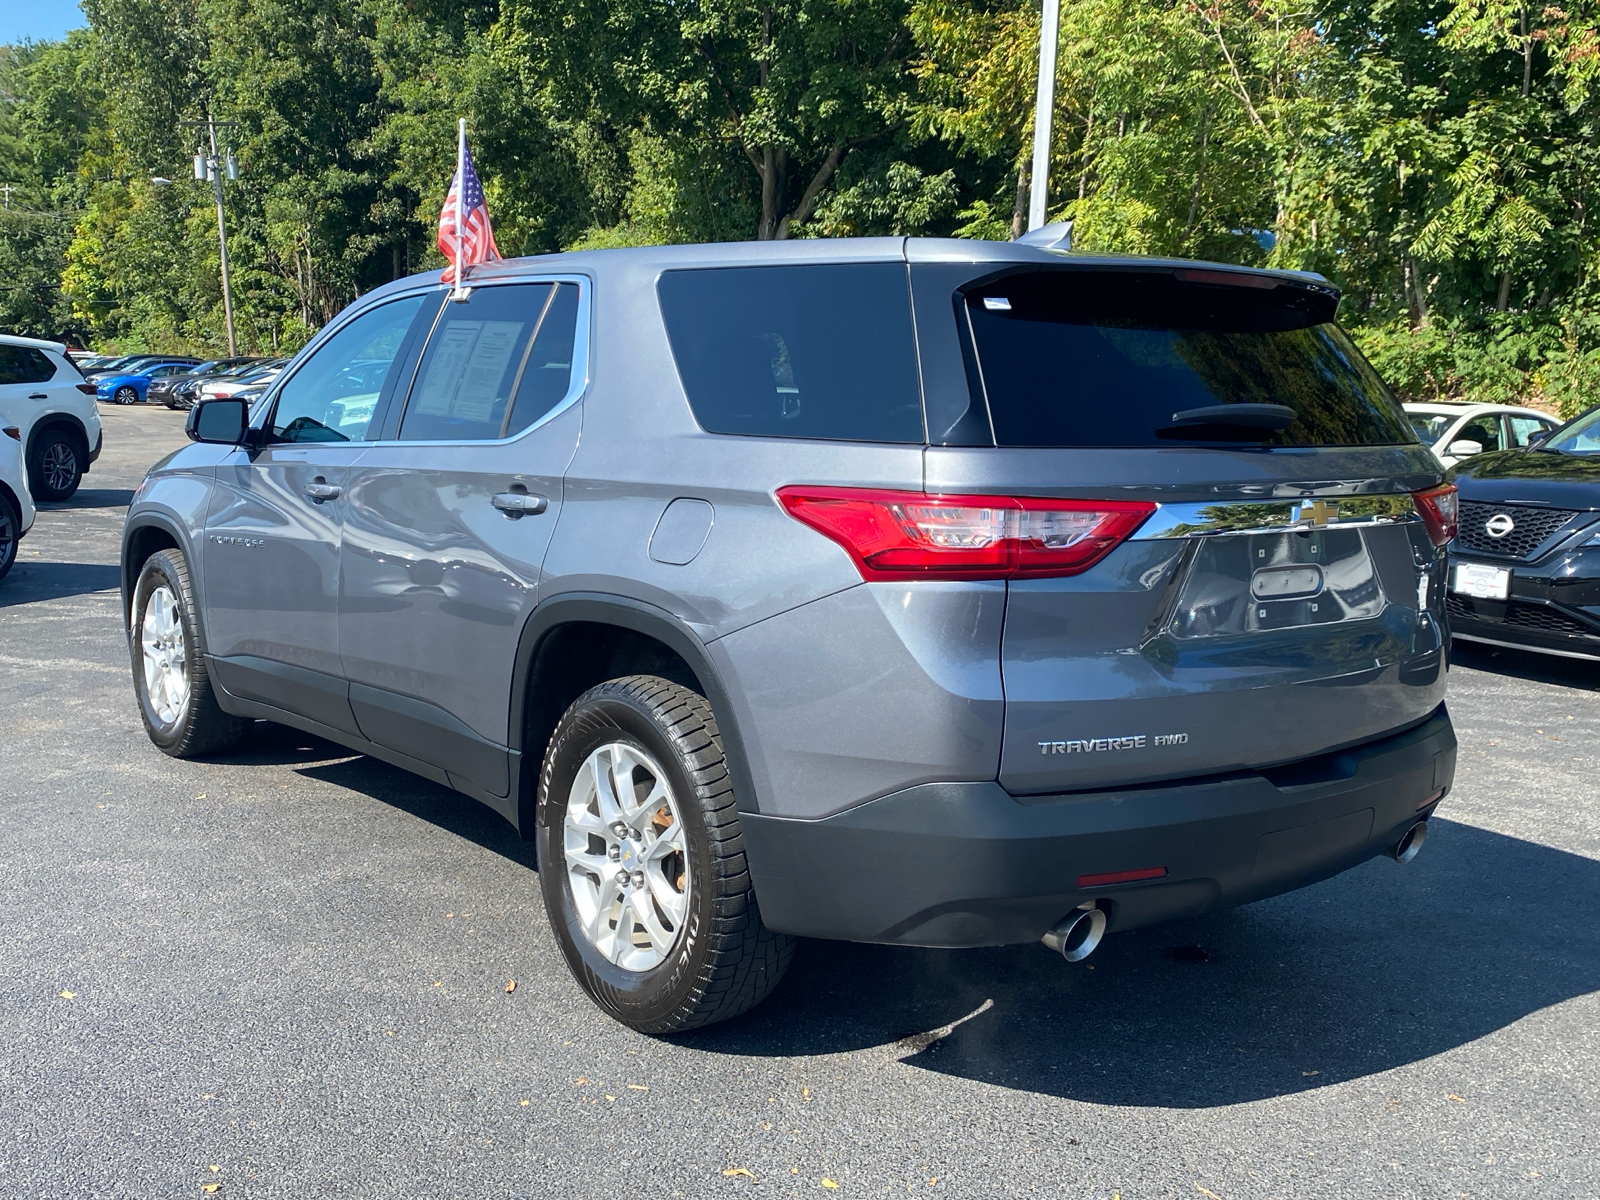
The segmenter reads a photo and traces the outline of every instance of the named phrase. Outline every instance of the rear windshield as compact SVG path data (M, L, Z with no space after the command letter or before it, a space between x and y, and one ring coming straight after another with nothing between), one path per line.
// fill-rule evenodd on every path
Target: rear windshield
M901 263L684 270L663 272L657 289L675 361L697 423L711 433L854 441L922 443L923 425L906 268Z
M1331 320L1333 299L1290 284L1242 286L1208 280L1228 278L1217 272L1165 272L1109 272L1045 270L1010 276L970 291L959 303L966 310L997 445L1123 447L1242 442L1268 446L1321 446L1413 443L1417 435L1397 402L1348 337ZM1178 420L1178 414L1232 404L1277 405L1293 410L1293 421L1277 429Z

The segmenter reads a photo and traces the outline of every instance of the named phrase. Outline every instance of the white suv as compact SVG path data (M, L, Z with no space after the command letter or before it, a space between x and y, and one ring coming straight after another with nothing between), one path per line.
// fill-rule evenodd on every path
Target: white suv
M0 426L0 580L7 575L16 559L20 540L32 526L35 510L26 485L26 475L22 460L21 430L13 425Z
M19 428L24 461L33 499L40 501L63 501L71 496L101 451L102 434L93 385L87 383L60 343L0 334L0 425Z

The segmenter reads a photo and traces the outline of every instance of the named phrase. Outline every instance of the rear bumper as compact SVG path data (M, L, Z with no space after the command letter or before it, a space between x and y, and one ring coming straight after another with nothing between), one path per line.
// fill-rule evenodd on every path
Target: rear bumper
M906 789L823 820L806 821L741 813L740 820L762 917L771 928L804 936L909 945L959 947L1034 942L1070 910L1092 900L1106 910L1111 930L1127 929L1253 901L1327 878L1388 850L1416 820L1429 814L1453 780L1457 741L1443 705L1427 721L1405 732L1287 767L1120 791L1014 798L995 783L928 784ZM1079 888L1083 876L1164 866L1160 880Z

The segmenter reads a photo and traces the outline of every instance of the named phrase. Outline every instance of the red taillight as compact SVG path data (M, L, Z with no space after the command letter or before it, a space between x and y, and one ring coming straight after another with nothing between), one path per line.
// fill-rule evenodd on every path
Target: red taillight
M1089 569L1134 531L1158 507L1152 502L953 495L817 486L791 486L778 489L777 497L791 516L824 534L848 551L866 580L949 579L988 579L1073 575Z
M19 427L13 425L11 426L0 427L0 433L13 439L13 440L21 441L21 432Z
M85 382L73 386L83 394L94 396L98 391L96 385Z
M1423 491L1412 493L1412 497L1432 542L1437 546L1444 546L1454 539L1458 530L1459 512L1458 490L1456 485L1447 483Z
M1102 887L1117 884L1163 878L1168 874L1166 867L1154 867L1077 876L1076 886L1081 889Z

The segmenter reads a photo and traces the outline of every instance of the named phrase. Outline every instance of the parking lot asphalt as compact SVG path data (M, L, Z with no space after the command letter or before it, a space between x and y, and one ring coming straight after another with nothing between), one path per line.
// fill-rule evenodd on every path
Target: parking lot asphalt
M1416 863L1379 860L1299 893L1190 921L1112 937L1087 965L1068 966L1041 946L946 952L805 942L780 992L744 1019L672 1041L647 1039L603 1017L571 982L545 921L530 846L488 810L428 782L285 729L259 724L247 748L218 761L174 762L149 745L136 714L116 586L121 517L145 466L182 442L181 413L107 408L105 453L73 501L43 509L0 599L0 1197L712 1197L757 1194L1151 1197L1596 1197L1600 1178L1600 666L1507 652L1458 654L1449 697L1462 747L1456 786Z

